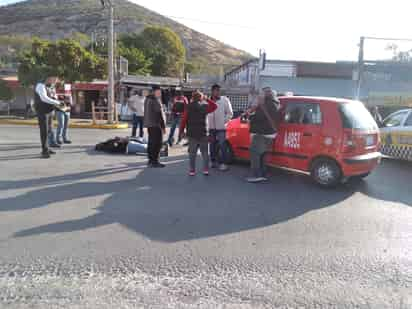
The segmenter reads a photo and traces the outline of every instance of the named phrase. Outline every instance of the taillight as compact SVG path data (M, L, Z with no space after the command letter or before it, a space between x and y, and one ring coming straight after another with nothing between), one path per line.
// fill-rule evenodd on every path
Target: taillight
M348 133L344 133L343 144L343 152L346 153L350 153L355 151L356 149L356 142L354 136L351 134L353 133L346 132Z

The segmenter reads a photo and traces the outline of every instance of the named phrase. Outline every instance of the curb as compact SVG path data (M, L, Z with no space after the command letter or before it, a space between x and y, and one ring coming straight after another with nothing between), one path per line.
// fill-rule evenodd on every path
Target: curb
M69 124L69 128L74 128L95 129L105 129L109 130L118 129L128 129L129 126L128 123L108 124L100 124L84 123L80 123L72 122ZM0 119L0 124L24 125L29 126L38 126L38 124L37 120L28 120L8 119ZM53 125L56 127L56 124Z

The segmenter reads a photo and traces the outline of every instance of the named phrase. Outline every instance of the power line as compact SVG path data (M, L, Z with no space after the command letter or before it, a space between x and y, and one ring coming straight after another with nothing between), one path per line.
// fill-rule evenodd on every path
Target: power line
M391 38L375 37L364 37L364 39L372 40L376 40L391 41L405 41L412 42L412 39L410 38Z
M223 26L240 28L254 30L256 30L256 28L248 26L236 24L230 24L221 22L213 21L209 21L196 19L184 17L173 16L167 15L163 15L166 17L173 19L185 20L190 21L208 24L215 25L219 25Z

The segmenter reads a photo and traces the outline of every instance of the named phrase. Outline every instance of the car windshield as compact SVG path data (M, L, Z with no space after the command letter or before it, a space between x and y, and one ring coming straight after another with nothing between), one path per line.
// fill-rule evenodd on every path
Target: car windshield
M377 125L371 114L369 112L364 106L361 102L348 102L350 103L345 102L340 104L340 111L344 128L355 129L360 129L364 130L369 129L376 129Z

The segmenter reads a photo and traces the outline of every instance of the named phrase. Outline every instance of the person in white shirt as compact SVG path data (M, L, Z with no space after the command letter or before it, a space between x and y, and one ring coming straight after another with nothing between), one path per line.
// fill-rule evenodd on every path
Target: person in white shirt
M50 158L50 155L55 153L48 148L48 125L50 120L51 114L55 108L61 106L61 102L50 97L47 90L47 87L52 87L58 82L58 78L54 77L48 77L45 82L38 82L35 88L34 99L34 103L38 120L40 130L40 134L42 149L42 158Z
M220 171L226 171L229 169L225 163L227 162L226 157L226 149L227 145L226 140L226 127L227 123L231 120L233 116L233 112L231 103L229 99L225 96L221 96L220 89L221 87L216 84L212 86L212 95L211 100L215 102L218 106L215 112L208 115L208 123L210 139L210 156L212 164L212 168L217 168L218 166Z
M133 120L132 137L136 137L137 133L137 127L139 127L139 137L143 139L144 133L143 127L144 121L144 104L147 93L148 92L144 93L143 91L134 91L132 96L130 97L128 101L128 105L129 109L133 112Z

